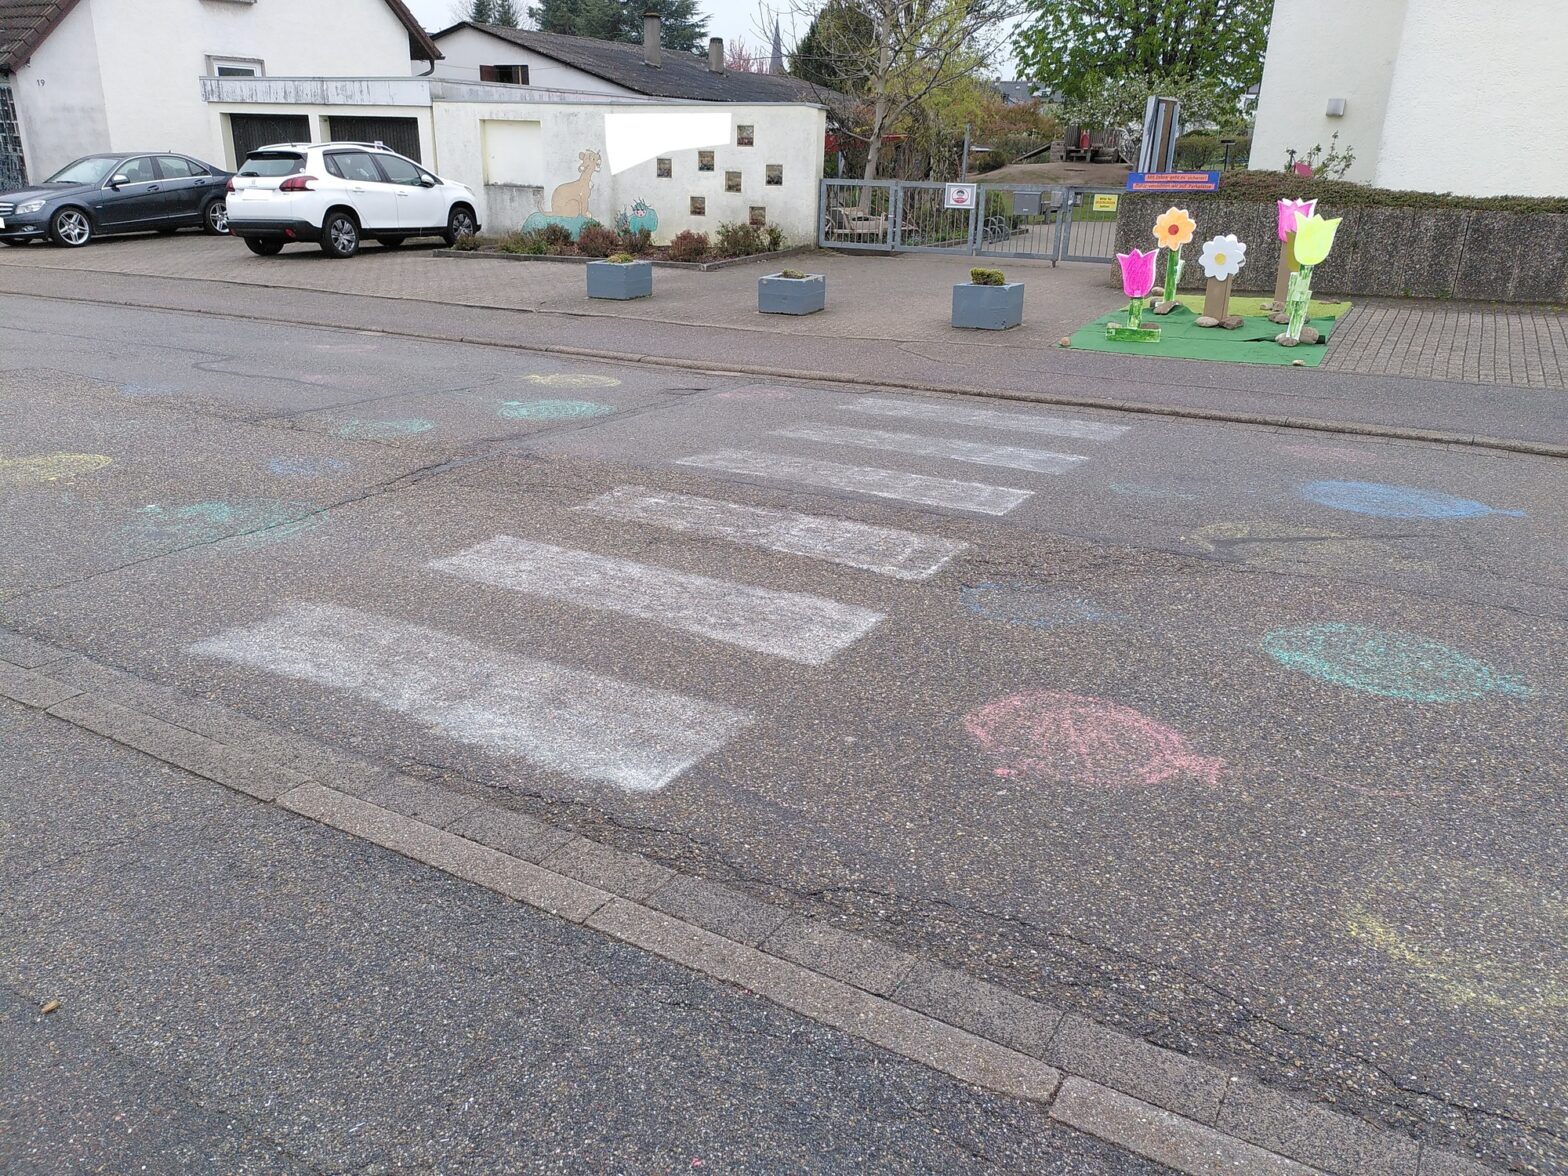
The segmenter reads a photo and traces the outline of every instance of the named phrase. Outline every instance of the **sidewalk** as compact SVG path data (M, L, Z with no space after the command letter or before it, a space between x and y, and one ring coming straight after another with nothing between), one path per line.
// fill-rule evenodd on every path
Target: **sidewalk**
M624 304L586 300L577 264L436 258L429 251L367 251L350 263L333 262L305 249L270 259L252 258L235 240L189 237L111 240L76 252L35 247L0 254L0 292L193 310L663 361L760 374L975 392L1268 424L1527 447L1546 453L1568 444L1568 336L1562 315L1539 309L1502 310L1379 304L1353 310L1321 369L1275 368L1074 352L1057 347L1059 338L1122 300L1106 269L1098 266L1015 262L1006 267L1028 284L1025 326L1004 335L954 331L947 322L951 284L966 277L972 258L929 255L875 256L804 255L795 262L828 275L829 312L797 319L754 312L758 265L707 273L659 270L654 299Z

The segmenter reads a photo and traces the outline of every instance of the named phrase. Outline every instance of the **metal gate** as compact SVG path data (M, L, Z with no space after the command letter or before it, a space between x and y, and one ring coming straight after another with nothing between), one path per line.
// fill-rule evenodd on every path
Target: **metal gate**
M333 141L368 143L380 142L389 149L417 162L421 162L418 121L413 118L350 116L333 115L328 118L328 138Z
M975 203L969 208L945 208L945 184L930 182L823 180L818 245L833 249L890 252L917 251L1064 261L1108 261L1113 259L1116 222L1115 189L1017 184L978 184Z
M11 190L25 187L27 183L27 172L18 122L11 90L8 83L0 82L0 191Z
M311 141L310 120L304 115L272 114L235 114L229 115L236 167L243 162L251 152L263 146L281 143L302 143Z

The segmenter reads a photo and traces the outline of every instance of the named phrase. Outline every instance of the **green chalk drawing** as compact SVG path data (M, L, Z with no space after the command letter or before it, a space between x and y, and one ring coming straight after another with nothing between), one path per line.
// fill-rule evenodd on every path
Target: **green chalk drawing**
M1419 702L1452 702L1474 700L1493 693L1524 698L1535 694L1529 686L1451 648L1416 635L1358 625L1334 623L1276 629L1266 634L1261 645L1267 654L1281 664L1325 682L1384 697Z
M260 546L278 542L318 526L324 516L314 504L270 499L240 499L229 501L211 501L169 506L153 504L141 508L137 529L150 541L183 545L200 545L230 538L241 546Z
M353 419L335 430L336 435L348 438L376 440L415 435L434 430L436 422L422 418L406 418L404 419L368 420Z
M590 401L575 400L542 399L531 401L509 401L501 403L498 414L501 418L515 420L552 420L596 417L611 414L614 410L612 406Z

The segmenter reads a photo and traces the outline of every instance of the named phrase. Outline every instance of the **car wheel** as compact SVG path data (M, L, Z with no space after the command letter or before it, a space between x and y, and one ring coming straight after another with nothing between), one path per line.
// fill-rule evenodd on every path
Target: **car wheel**
M359 250L361 241L359 227L351 215L343 211L335 211L328 214L323 224L320 241L321 250L330 257L337 259L352 258Z
M283 247L283 242L278 240L252 237L244 238L245 244L250 251L259 256L274 256L280 253Z
M55 213L50 222L50 237L57 244L69 247L81 247L89 243L93 234L93 229L90 219L84 211L74 208L64 208Z
M406 238L402 237L383 237L378 239L383 248L394 250L401 248L405 242Z
M225 199L217 199L209 202L205 207L203 214L203 231L210 235L228 235L228 217Z
M460 238L476 234L478 230L477 222L472 211L465 206L456 206L450 211L447 229L443 235L446 244L449 248L454 247Z

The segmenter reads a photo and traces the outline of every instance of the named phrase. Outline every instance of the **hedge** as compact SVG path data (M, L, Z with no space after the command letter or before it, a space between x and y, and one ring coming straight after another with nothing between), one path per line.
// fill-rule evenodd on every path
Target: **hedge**
M1477 197L1375 188L1345 181L1297 177L1278 171L1249 170L1226 172L1221 176L1220 191L1222 198L1239 202L1273 202L1282 197L1317 200L1336 209L1357 207L1438 210L1472 210L1521 213L1568 213L1568 198L1504 196Z

